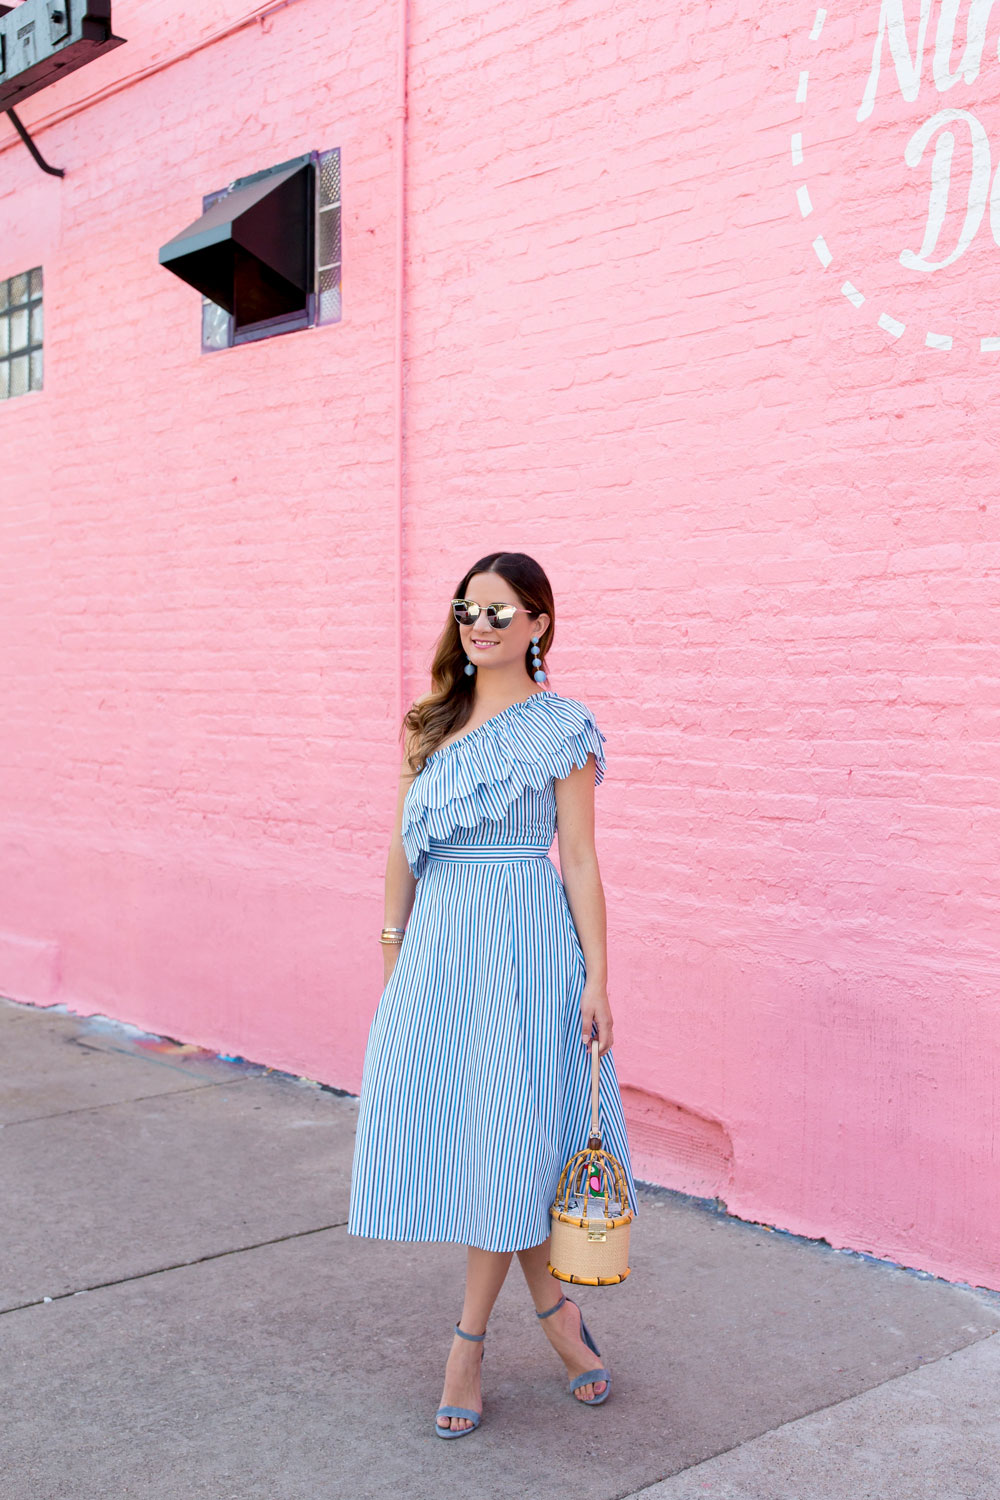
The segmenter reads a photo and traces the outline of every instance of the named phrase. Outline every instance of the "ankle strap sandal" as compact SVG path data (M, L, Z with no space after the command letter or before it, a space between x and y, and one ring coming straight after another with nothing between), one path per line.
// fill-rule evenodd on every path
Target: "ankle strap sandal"
M443 1406L437 1410L434 1427L438 1436L445 1439L462 1438L477 1429L483 1413L469 1409L452 1406ZM455 1429L441 1426L437 1419L443 1416L467 1419L472 1425L466 1428ZM486 1334L474 1335L464 1332L456 1322L454 1332L461 1338L468 1341L483 1344Z

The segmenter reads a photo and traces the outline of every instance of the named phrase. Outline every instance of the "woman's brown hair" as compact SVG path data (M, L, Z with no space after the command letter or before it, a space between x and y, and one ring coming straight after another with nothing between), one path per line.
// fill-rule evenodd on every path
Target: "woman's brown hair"
M474 699L475 677L464 672L468 659L462 646L458 624L449 608L449 617L438 641L431 667L432 691L407 711L402 728L410 735L409 766L414 773L422 769L428 757L436 748L461 730L470 717ZM489 572L503 577L513 590L522 606L534 617L543 612L549 616L549 624L538 640L543 663L554 637L554 605L551 585L542 567L528 555L515 552L496 552L479 559L464 575L454 593L453 598L463 598L473 576ZM530 651L525 652L525 668L529 678L532 673Z

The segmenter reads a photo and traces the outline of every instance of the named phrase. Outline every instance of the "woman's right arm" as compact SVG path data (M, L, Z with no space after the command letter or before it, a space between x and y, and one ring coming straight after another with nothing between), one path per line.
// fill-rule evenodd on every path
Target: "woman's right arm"
M414 775L404 754L400 775L394 826L390 840L385 873L384 925L388 927L405 928L414 904L416 889L416 880L409 867L401 837L403 804ZM384 983L388 983L399 955L399 946L386 944L383 948L384 958Z

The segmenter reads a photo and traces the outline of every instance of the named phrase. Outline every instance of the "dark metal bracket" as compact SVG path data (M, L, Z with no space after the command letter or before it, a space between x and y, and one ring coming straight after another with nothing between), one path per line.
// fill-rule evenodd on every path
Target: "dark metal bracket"
M62 178L65 176L65 170L53 167L45 161L39 150L13 108L7 108L6 113L36 163L44 173Z

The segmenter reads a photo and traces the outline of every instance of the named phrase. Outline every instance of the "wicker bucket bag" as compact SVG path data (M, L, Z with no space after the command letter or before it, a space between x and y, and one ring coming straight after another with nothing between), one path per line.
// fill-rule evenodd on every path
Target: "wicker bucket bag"
M619 1284L631 1273L628 1262L630 1229L633 1214L629 1204L626 1176L617 1158L603 1150L599 1119L599 1045L596 1040L591 1043L591 1084L592 1128L587 1147L574 1155L564 1167L551 1211L551 1235L548 1271L562 1282L600 1286Z

